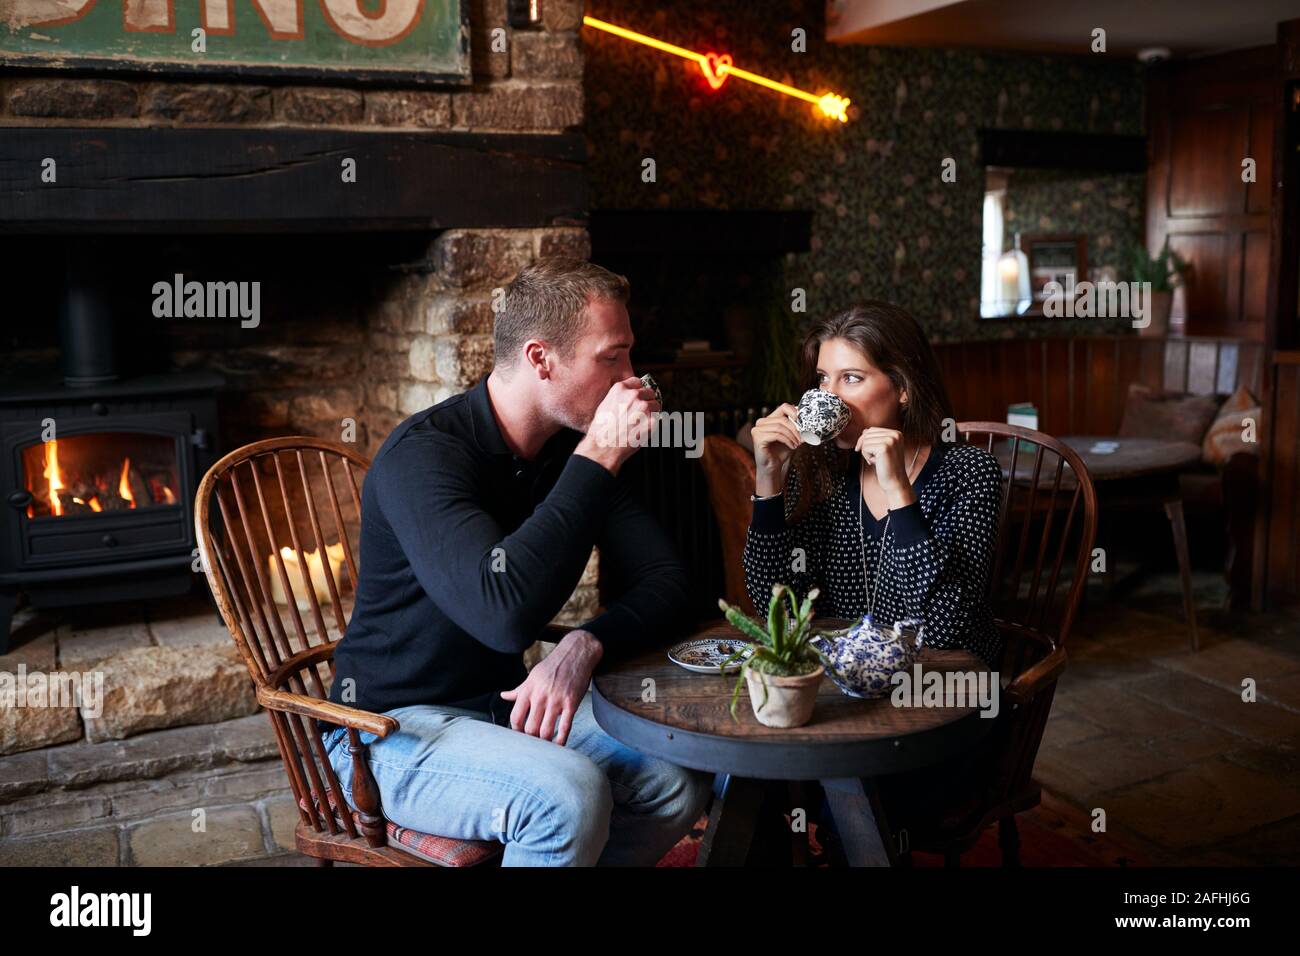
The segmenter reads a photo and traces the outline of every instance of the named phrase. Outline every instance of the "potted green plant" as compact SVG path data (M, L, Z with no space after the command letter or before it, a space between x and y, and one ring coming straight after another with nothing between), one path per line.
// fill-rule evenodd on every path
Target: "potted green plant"
M813 603L820 592L814 587L798 607L792 591L784 584L775 584L772 590L766 626L721 599L718 603L728 622L753 642L753 650L746 659L746 648L736 652L720 667L723 671L732 661L745 658L734 686L730 707L732 718L736 720L736 706L742 682L747 684L755 717L764 725L785 728L801 726L810 719L824 671L819 654L810 642L814 635L811 625Z
M1133 264L1133 281L1141 285L1145 299L1143 306L1148 323L1139 329L1140 336L1163 337L1168 333L1173 290L1179 286L1189 268L1187 261L1170 248L1168 235L1165 240L1159 255L1152 257L1145 246L1140 244L1134 249Z

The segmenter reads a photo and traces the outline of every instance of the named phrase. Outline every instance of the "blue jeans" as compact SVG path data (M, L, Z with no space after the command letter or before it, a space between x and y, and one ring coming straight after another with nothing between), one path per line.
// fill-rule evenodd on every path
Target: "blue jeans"
M575 714L565 747L493 723L488 713L436 705L410 705L385 712L400 722L400 730L384 739L360 732L380 792L384 817L400 826L446 837L504 842L503 866L655 865L697 821L711 794L714 775L679 767L638 753L606 734L594 721L589 691ZM323 736L328 757L350 805L352 762L342 727Z

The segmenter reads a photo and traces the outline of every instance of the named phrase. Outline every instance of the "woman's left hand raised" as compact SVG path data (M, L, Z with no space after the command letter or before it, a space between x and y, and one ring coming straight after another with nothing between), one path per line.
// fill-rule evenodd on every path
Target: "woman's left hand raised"
M874 468L879 486L888 496L890 509L905 506L916 499L907 473L908 469L904 454L904 439L901 431L882 427L868 427L860 434L854 450L862 454L867 464Z

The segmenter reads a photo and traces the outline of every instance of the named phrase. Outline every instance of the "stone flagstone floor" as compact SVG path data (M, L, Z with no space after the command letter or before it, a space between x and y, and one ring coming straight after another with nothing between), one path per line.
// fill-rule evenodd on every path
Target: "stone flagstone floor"
M1070 815L1080 828L1101 808L1120 853L1106 855L1106 834L1089 834L1089 859L1129 859L1145 865L1280 864L1300 862L1300 613L1231 616L1217 610L1222 591L1213 575L1197 576L1202 650L1192 655L1181 619L1175 579L1161 575L1127 596L1122 604L1096 601L1086 608L1070 642L1071 660L1057 693L1034 774L1052 795L1046 813ZM259 712L215 722L140 732L119 740L69 742L0 757L0 865L305 865L311 862L292 850L296 815L268 719ZM83 644L119 653L150 646L218 647L230 638L209 616L191 617L182 625L163 616L145 630L108 631ZM1241 701L1241 680L1249 676L1258 683L1258 702ZM0 670L14 670L12 655L0 658Z

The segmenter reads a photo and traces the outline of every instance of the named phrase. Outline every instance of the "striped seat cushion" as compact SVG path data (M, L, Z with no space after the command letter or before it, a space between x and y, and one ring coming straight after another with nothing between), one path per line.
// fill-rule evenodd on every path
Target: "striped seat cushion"
M494 841L482 841L436 836L400 826L391 821L387 821L387 842L417 857L440 866L451 867L469 867L484 863L497 857L503 850L502 844ZM335 821L341 828L343 824L338 814L334 796L330 791L329 802L335 813ZM360 813L353 809L352 816L355 823L360 826ZM308 806L305 797L298 802L305 813Z

